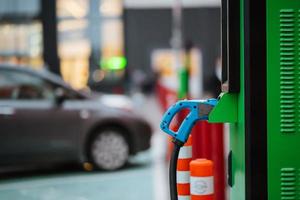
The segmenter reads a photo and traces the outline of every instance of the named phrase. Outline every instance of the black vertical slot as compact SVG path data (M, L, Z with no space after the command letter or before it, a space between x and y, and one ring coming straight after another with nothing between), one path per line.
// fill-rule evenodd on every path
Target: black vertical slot
M234 93L238 93L240 89L240 55L241 57L240 50L240 0L229 0L228 3L228 57L228 74L229 92Z
M269 200L268 195L268 159L267 155L268 151L267 144L268 144L267 137L267 84L266 80L267 72L267 36L266 32L267 20L266 14L267 10L267 0L244 0L244 47L244 60L245 94L245 171L246 181L245 179L246 200Z
M228 157L228 170L227 168L228 172L227 177L228 185L231 187L233 187L233 183L232 170L233 170L232 167L232 151L230 151Z
M226 92L233 93L238 93L240 89L240 0L223 0L222 3L222 85L222 90Z
M221 28L221 37L222 45L221 43L222 59L222 85L226 85L228 80L227 71L228 68L227 61L228 54L227 49L228 48L227 45L227 1L229 0L222 0L221 11L221 23L222 21Z

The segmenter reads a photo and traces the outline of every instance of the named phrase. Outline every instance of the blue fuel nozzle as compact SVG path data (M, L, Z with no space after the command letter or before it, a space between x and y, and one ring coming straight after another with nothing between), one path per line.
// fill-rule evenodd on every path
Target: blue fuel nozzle
M216 105L218 101L217 99L210 99L206 100L183 100L179 101L173 105L167 110L163 116L162 121L160 125L160 128L175 139L180 141L180 142L184 143L186 142L195 123L200 120L208 120L208 116L211 111ZM172 131L169 126L171 122L177 113L184 109L188 109L190 111L189 113L182 122L177 132Z

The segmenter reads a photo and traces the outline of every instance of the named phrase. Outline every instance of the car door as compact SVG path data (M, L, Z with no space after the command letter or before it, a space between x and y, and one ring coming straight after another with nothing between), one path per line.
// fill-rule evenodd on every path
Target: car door
M19 123L16 117L15 109L13 105L12 98L13 94L16 89L16 85L6 74L2 69L0 72L0 163L9 163L15 159L19 155L21 160L23 158L22 156L24 148L20 146L23 145L17 143L21 143L16 133L20 130Z
M48 161L52 162L57 161L75 159L78 145L78 136L81 129L81 121L78 110L65 109L63 101L59 106L56 102L55 90L60 87L36 75L26 72L10 70L0 72L6 78L6 88L10 88L10 94L6 94L6 98L0 99L0 107L2 111L2 116L0 110L0 156L13 162L22 161L35 162Z

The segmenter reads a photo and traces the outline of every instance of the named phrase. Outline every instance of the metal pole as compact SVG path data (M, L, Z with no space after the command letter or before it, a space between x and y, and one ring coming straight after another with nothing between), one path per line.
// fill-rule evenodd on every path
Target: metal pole
M58 53L58 47L57 42L58 44L57 35L57 26L56 5L56 0L41 0L41 18L43 30L43 58L46 65L48 65L50 71L59 75L60 75L60 63Z
M89 70L90 73L89 84L92 84L93 82L92 78L91 78L94 71L98 69L99 69L101 53L101 16L99 11L99 7L102 1L98 0L89 0L89 12L88 19L89 21L88 32L87 34L90 40L91 46L91 54L89 59L90 63Z
M182 57L181 53L182 49L182 5L181 0L174 0L174 4L172 12L173 16L172 37L171 44L173 49L174 57L174 65L177 72L182 66Z

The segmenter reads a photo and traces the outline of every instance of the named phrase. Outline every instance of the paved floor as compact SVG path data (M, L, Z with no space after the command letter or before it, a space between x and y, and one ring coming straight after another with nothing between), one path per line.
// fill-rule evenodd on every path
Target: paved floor
M145 164L143 165L131 166L127 169L117 172L86 172L76 171L64 173L61 172L56 174L49 175L43 174L30 177L15 178L6 180L0 183L0 200L19 200L17 199L31 200L92 200L96 199L111 200L127 199L134 200L138 200L142 199L149 200L153 200L152 185L153 178L151 171L151 164Z
M164 158L165 142L165 136L158 130L158 126L160 118L160 114L159 109L154 97L144 97L137 94L134 98L136 102L144 110L139 110L140 114L146 115L149 121L153 124L155 131L152 142L152 148L147 152L141 154L133 158L130 165L126 168L117 172L84 172L80 169L47 171L37 172L25 172L14 174L6 177L0 181L0 199L3 200L97 200L160 200L167 200L167 171Z

